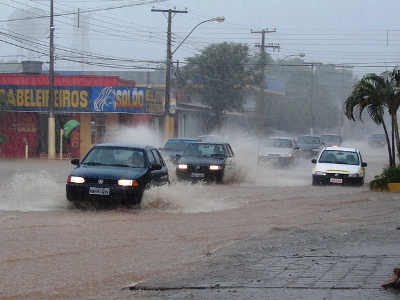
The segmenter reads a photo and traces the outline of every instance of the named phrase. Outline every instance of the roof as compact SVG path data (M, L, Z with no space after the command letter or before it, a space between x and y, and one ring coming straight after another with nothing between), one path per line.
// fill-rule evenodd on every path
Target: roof
M356 152L360 152L359 151L357 148L341 147L325 147L324 150L344 151Z
M102 143L94 146L95 147L99 146L112 147L121 147L136 148L140 149L151 148L156 148L156 147L148 145L139 144L131 143Z
M66 75L54 74L54 86L73 86L77 85L84 86L129 86L136 87L136 81L122 80L117 76L108 76L86 75ZM49 74L42 74L0 73L0 81L2 85L38 85L40 86L49 85Z

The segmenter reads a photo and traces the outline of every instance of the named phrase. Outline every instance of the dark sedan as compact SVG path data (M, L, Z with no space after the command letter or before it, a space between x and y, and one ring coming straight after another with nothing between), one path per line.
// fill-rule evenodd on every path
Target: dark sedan
M169 139L163 148L159 149L161 153L166 159L171 161L175 165L178 159L178 155L181 156L186 149L191 143L196 141L195 139L175 138L171 139Z
M199 181L197 180L208 181L214 181L218 183L225 179L234 176L234 154L230 144L219 142L196 142L191 144L190 144L178 161L176 167L176 173L178 178L182 180Z
M168 169L164 160L160 152L155 147L142 145L111 143L95 145L85 156L80 162L79 159L72 159L71 163L77 167L68 175L66 187L66 195L68 200L76 204L85 206L89 203L98 204L117 204L140 205L144 191L150 187L169 183L169 178Z
M303 135L298 138L297 143L298 147L300 148L300 152L303 157L313 157L317 156L324 146L324 142L322 140L319 136L309 135Z

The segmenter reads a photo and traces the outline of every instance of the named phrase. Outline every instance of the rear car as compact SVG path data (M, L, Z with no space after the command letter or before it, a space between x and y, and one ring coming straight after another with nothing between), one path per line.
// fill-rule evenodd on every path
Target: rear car
M322 133L321 138L326 147L339 147L341 146L343 141L342 137L338 134L323 134Z
M326 147L321 152L318 158L310 161L315 164L315 165L312 171L312 185L343 185L362 186L364 183L366 162L363 162L361 154L359 150L354 148L334 147Z
M72 159L71 163L76 166L69 175L66 184L66 194L68 201L81 206L87 206L87 204L117 204L140 205L144 191L153 186L157 186L169 183L169 176L167 166L160 152L155 147L144 145L123 144L115 143L106 143L94 146L85 156L81 161L78 159Z
M384 147L386 144L386 138L385 134L376 133L371 135L368 140L368 145L372 147Z
M320 137L319 136L311 135L301 135L297 140L297 144L300 149L300 152L301 156L306 157L316 157L323 148L324 147L324 143Z
M300 151L298 146L295 140L291 138L281 137L269 137L263 142L259 148L258 160L258 164L270 164L276 166L287 166L298 165L300 156Z
M218 183L226 179L234 176L235 168L235 164L234 153L229 143L217 142L197 142L190 144L178 161L176 165L176 174L179 180L198 181L214 181Z
M196 141L195 139L175 138L171 139L169 139L166 143L163 148L159 149L164 158L170 161L175 165L178 159L178 156L181 156L186 149L191 143Z

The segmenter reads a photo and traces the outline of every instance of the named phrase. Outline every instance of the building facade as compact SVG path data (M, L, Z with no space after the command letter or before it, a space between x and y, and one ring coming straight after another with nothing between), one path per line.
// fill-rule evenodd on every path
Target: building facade
M135 81L122 80L117 76L75 75L66 75L54 74L54 108L56 123L56 156L71 157L82 157L93 145L103 141L108 130L115 130L122 126L134 126L140 124L144 124L158 130L162 126L163 106L162 100L164 91L141 87L137 87ZM49 76L45 74L17 74L0 74L0 93L6 98L9 105L5 111L1 112L0 123L0 157L7 158L36 157L48 157L48 138L49 94ZM66 138L61 131L66 123L71 120L76 120L80 124Z

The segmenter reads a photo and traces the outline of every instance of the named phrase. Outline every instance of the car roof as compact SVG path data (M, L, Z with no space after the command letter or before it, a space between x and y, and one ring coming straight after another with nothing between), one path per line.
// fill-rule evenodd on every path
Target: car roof
M199 142L194 142L191 144L206 144L221 145L226 145L230 144L226 142L208 141L197 141Z
M316 135L301 135L298 137L315 137L320 138L320 136Z
M321 134L321 136L340 136L340 134Z
M360 151L356 148L344 147L326 147L322 150L328 150L343 151L358 152Z
M192 142L196 141L196 139L182 138L171 138L173 139L170 139L166 142Z
M279 139L290 140L294 140L292 138L288 137L268 137L268 139Z
M141 144L129 143L102 143L94 146L95 147L101 146L102 147L121 147L136 148L140 149L151 148L156 148L153 146Z

